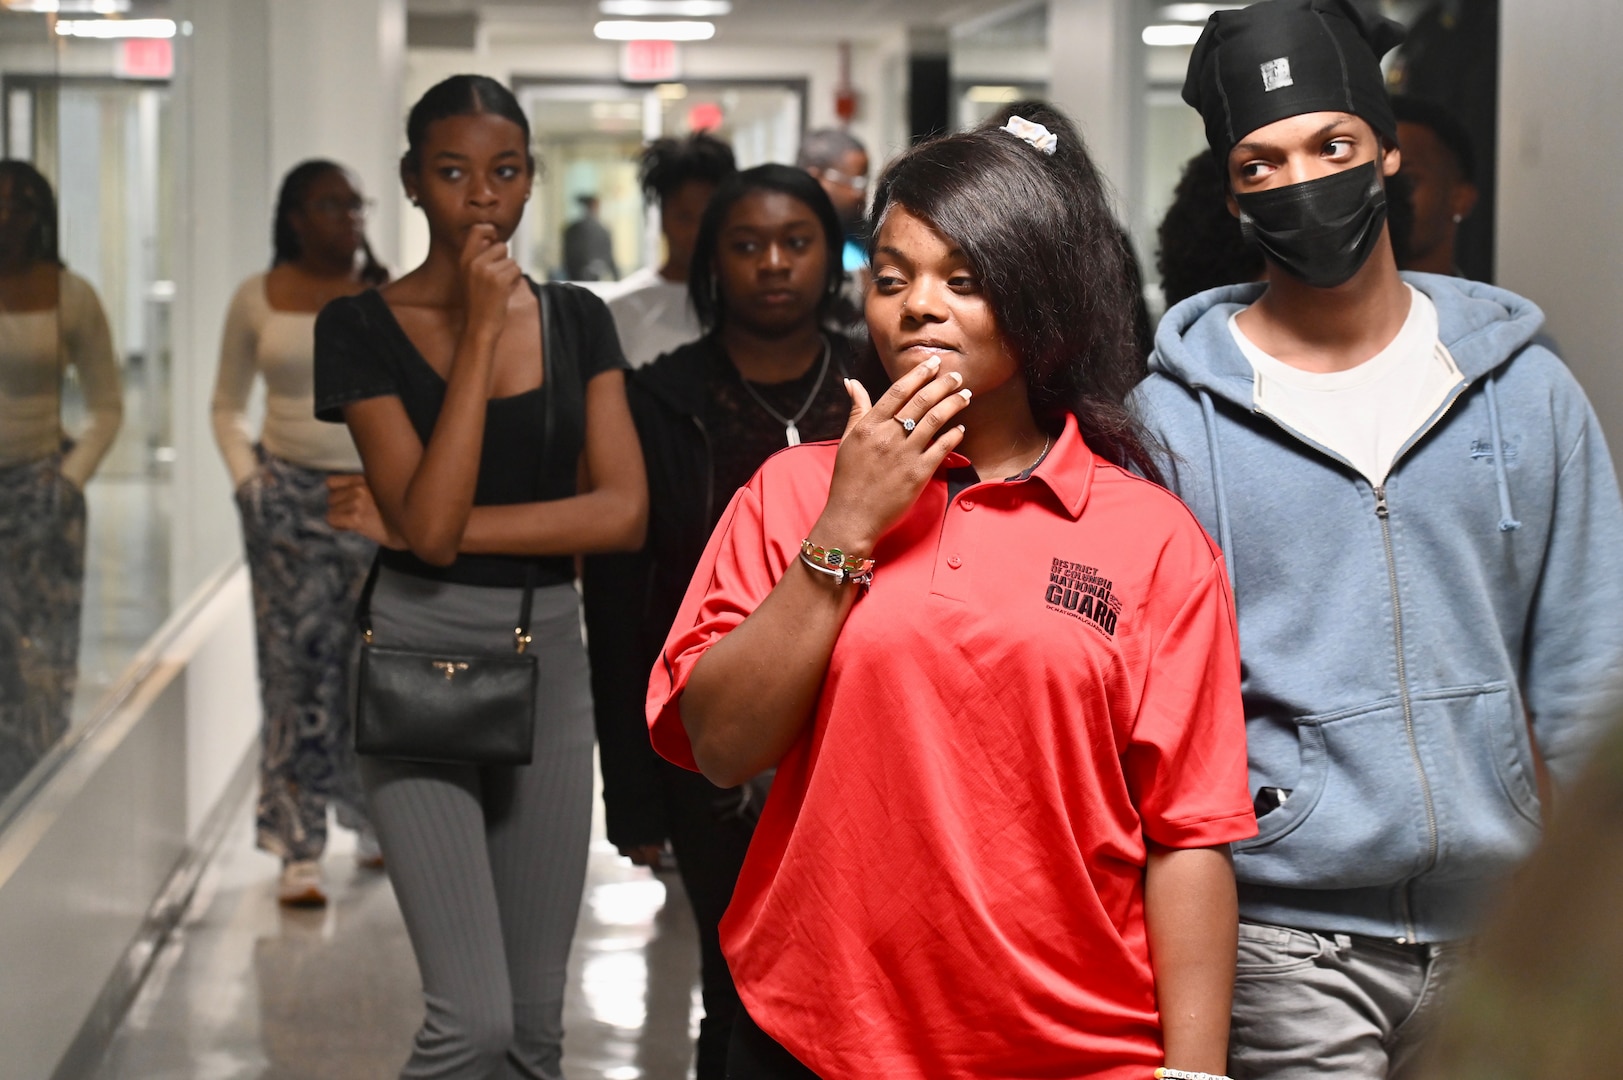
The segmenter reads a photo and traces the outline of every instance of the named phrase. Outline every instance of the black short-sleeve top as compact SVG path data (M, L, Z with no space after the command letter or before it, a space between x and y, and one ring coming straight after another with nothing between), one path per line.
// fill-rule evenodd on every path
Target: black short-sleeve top
M530 285L539 298L544 288L550 304L557 355L549 358L541 388L488 402L474 506L508 505L565 498L576 494L577 464L585 442L585 386L597 375L626 367L612 318L603 302L587 290L565 284ZM380 293L376 289L330 302L318 316L315 329L315 415L324 421L343 422L343 405L380 396L398 396L420 440L427 445L443 404L447 384L409 339ZM532 567L537 587L570 582L575 574L571 556L460 555L449 567L432 566L407 551L383 550L379 562L392 569L427 579L484 586L521 587ZM541 461L548 394L552 396L552 445L546 461Z

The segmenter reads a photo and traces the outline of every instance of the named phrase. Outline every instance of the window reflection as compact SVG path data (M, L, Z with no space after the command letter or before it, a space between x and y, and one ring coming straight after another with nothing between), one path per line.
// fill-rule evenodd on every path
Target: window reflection
M163 41L163 65L153 66L150 43L80 40L53 33L50 17L0 12L0 292L0 800L9 795L74 727L92 714L169 611L167 489L173 459L169 402L169 307L174 291L169 271L167 134L169 43Z
M67 730L76 679L85 566L86 485L106 455L123 419L120 377L107 317L94 286L62 262L55 193L46 178L28 162L0 161L0 795L12 789ZM64 388L71 386L85 421L71 432L63 425Z

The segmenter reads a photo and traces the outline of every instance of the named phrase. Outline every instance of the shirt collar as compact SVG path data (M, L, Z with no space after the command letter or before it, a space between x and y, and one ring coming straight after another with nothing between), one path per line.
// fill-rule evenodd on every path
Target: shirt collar
M1080 434L1075 416L1067 411L1062 432L1036 467L1022 483L1040 482L1052 492L1072 520L1079 518L1087 501L1095 469L1095 457ZM950 453L942 464L944 471L970 465L970 461L957 453Z

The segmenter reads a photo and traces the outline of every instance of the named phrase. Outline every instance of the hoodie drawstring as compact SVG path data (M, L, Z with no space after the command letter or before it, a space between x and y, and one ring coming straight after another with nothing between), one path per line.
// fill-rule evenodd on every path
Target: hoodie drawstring
M1231 589L1235 588L1235 576L1232 551L1232 537L1223 478L1223 473L1214 406L1210 396L1205 389L1199 389L1199 393L1211 467L1218 528L1218 542L1222 551Z
M1485 381L1485 393L1490 425L1490 436L1493 442L1492 454L1495 466L1496 482L1501 516L1498 527L1501 532L1508 532L1521 528L1521 522L1514 517L1511 503L1506 462L1506 449L1502 438L1496 391L1496 377L1490 374Z

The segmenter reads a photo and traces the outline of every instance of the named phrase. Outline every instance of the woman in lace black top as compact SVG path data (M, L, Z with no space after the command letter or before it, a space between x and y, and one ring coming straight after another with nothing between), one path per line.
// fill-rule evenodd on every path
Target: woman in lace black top
M370 610L377 645L468 653L510 653L526 585L536 586L529 632L540 678L532 764L524 766L449 765L368 756L360 770L388 871L419 963L427 1013L402 1077L560 1077L561 1017L566 961L584 882L593 784L591 708L572 559L579 554L637 548L647 520L643 465L624 396L623 360L607 308L584 289L528 282L507 252L535 178L526 117L509 90L486 77L455 76L430 89L412 110L401 173L408 195L428 219L431 247L423 264L393 283L328 305L317 320L315 370L317 416L347 423L364 464L364 481L333 483L330 516L334 523L372 533L385 549Z
M668 840L699 923L705 1016L700 1027L697 1076L720 1079L737 999L717 940L717 925L731 896L757 811L747 787L726 791L655 756L642 713L647 677L709 536L733 494L772 453L794 443L840 438L852 405L844 381L858 374L857 354L843 334L827 330L829 312L841 289L843 233L823 189L802 170L768 164L740 173L721 185L702 218L688 288L705 335L628 376L628 395L649 468L650 506L648 545L636 555L588 559L585 592L609 837L634 862L653 863Z

